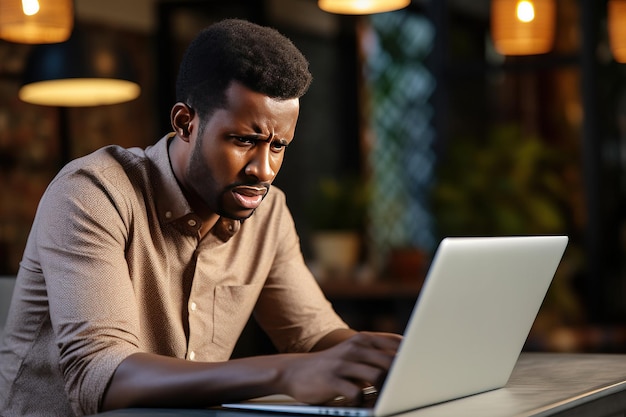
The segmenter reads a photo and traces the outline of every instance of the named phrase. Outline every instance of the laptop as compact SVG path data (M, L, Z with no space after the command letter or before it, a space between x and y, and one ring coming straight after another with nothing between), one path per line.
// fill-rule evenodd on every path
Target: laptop
M383 417L503 387L509 379L565 250L568 240L567 236L518 236L514 237L489 237L445 238L438 246L421 290L405 330L403 340L386 378L372 407L319 406L299 403L287 396L271 396L238 403L222 404L224 408L232 409L312 414Z

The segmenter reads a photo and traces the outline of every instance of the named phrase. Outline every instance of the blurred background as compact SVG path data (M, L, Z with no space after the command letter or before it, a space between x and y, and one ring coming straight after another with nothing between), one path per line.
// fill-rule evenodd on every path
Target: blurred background
M626 66L619 42L626 42L625 0L413 0L400 10L370 14L339 14L322 10L316 0L177 0L73 0L60 8L71 21L72 39L60 43L18 37L32 29L3 30L12 22L1 21L11 6L21 12L27 2L0 0L0 275L15 276L39 199L61 165L107 144L148 147L170 131L169 112L174 102L174 83L180 58L190 40L207 24L228 17L243 18L281 30L307 55L315 81L303 100L295 139L275 184L286 191L307 261L332 302L352 326L362 329L401 331L420 289L434 249L444 236L497 236L564 233L570 237L569 246L525 348L538 350L626 352ZM118 103L55 101L34 103L23 88L35 80L61 78L38 73L71 62L70 78L81 77L82 66L94 66L83 92L105 72L123 71L119 77L140 87ZM518 10L521 3L529 3L539 30L519 29L509 10ZM48 55L58 46L84 50L80 60ZM61 0L38 0L43 11L47 3L63 4ZM62 99L71 97L70 86L63 86Z

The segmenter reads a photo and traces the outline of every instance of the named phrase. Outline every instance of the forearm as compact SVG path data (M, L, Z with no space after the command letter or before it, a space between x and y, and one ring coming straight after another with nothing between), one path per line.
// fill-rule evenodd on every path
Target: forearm
M243 359L214 363L202 363L144 353L136 353L125 359L116 370L104 397L102 406L104 410L128 407L147 406L178 406L183 407L211 405L276 393L281 379L281 365L288 360L288 355L276 355ZM354 335L356 331L349 329L338 329L324 336L311 351L320 351L336 345Z
M137 353L125 359L118 367L105 394L102 405L103 410L131 407L201 407L277 393L281 367L277 363L284 359L279 355L241 359L215 363L202 363L144 353Z
M370 333L357 333L348 329L338 329L328 334L318 342L311 353L297 353L252 357L216 363L195 362L144 353L136 353L125 359L118 367L111 380L102 402L102 410L132 407L203 407L277 393L289 395L300 401L310 403L323 403L340 396L359 402L362 385L378 383L391 365L401 339L398 335Z

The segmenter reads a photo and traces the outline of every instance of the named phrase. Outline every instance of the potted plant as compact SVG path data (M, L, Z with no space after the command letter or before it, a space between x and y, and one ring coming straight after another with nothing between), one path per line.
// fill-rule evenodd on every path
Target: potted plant
M357 176L346 176L342 177L325 177L319 181L308 207L311 229L311 241L315 264L318 268L318 275L342 277L349 277L358 263L362 246L362 232L364 227L369 197L366 183Z

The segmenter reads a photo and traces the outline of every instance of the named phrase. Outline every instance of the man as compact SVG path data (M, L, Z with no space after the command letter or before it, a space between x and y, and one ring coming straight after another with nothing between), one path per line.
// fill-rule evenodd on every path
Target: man
M172 133L145 150L109 146L70 163L58 174L42 197L22 260L0 355L0 414L6 416L87 414L123 407L201 407L281 392L308 403L324 403L340 395L358 403L362 386L379 383L392 361L401 338L397 335L353 332L332 310L303 261L296 232L281 191L270 187L282 164L286 146L293 140L301 97L311 81L306 60L291 42L274 30L239 20L224 20L205 29L189 46L180 68L177 84L177 102L171 110ZM275 355L228 360L238 336L252 313L281 353Z

